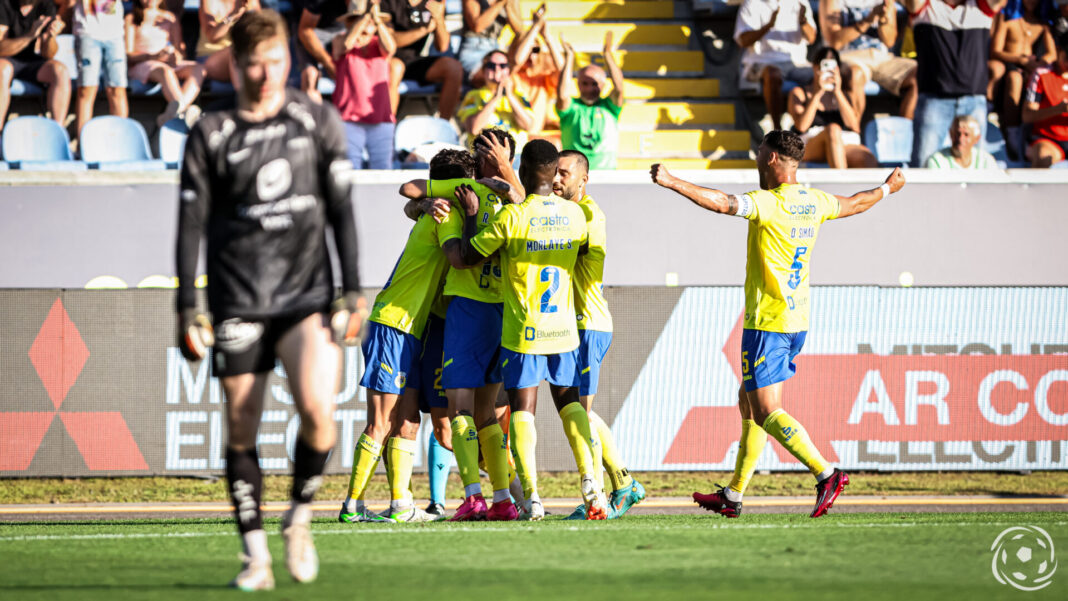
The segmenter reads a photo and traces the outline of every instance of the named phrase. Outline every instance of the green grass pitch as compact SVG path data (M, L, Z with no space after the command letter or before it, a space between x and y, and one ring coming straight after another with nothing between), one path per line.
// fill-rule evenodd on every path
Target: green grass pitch
M1031 524L1045 529L1068 559L1068 515L1059 513L832 514L816 521L802 515L746 515L734 521L710 515L632 516L607 523L566 522L554 516L541 523L389 525L376 524L344 525L322 517L312 526L321 560L320 580L307 586L293 583L285 570L277 519L266 522L278 589L253 596L262 599L425 599L435 601L525 599L543 600L704 599L851 599L936 600L967 599L1068 599L1068 565L1062 565L1046 589L1026 594L996 582L991 572L991 545L1003 528ZM239 542L230 520L178 520L0 524L0 599L90 600L95 599L232 599L245 595L224 587L238 569Z

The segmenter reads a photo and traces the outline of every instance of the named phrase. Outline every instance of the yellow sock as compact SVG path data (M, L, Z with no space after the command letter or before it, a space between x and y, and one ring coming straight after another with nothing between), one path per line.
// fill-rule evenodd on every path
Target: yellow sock
M578 470L581 476L592 475L599 490L603 489L603 477L601 477L601 466L594 462L589 419L586 411L580 403L574 402L562 408L559 412L564 428L564 433L574 454Z
M609 475L613 490L621 490L631 487L632 480L619 452L616 446L610 429L600 416L591 410L589 417L591 427L595 432L600 442L602 457L602 462Z
M526 411L516 411L511 414L510 436L513 455L515 459L517 471L526 497L531 498L532 494L536 494L537 482L535 450L537 439L534 414Z
M735 469L729 488L739 493L744 492L755 470L755 466L763 450L767 440L767 433L757 425L755 421L750 419L744 419L742 423L742 432L739 442L739 446Z
M354 450L353 463L348 490L347 499L362 498L363 493L378 464L382 451L382 446L366 434L362 434L357 443Z
M503 431L498 423L494 423L478 431L478 438L481 446L482 454L486 464L492 487L495 492L508 489L509 482L508 475L509 471L508 452Z
M389 461L387 467L391 492L391 499L395 501L407 498L410 484L414 461L414 455L417 445L416 441L398 437L391 437L387 443L387 450Z
M462 482L465 487L479 483L478 458L478 439L473 417L466 415L459 415L451 421L453 450Z
M804 427L795 419L783 410L779 408L768 416L763 425L763 429L782 444L786 449L815 475L822 473L827 469L827 463L810 439Z

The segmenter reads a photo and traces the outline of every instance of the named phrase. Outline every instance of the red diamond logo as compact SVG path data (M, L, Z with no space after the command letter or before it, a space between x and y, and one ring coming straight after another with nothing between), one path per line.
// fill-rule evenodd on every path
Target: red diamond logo
M79 332L62 305L61 300L57 298L40 329L28 353L37 373L57 411L70 389L77 379L89 356L89 352Z

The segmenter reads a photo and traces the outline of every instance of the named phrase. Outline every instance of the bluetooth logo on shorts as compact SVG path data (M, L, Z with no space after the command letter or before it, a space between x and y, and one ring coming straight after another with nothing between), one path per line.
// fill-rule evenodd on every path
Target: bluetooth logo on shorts
M1008 528L1001 532L990 548L993 553L991 569L996 580L1002 584L1006 584L1023 591L1036 591L1044 588L1051 583L1051 579L1057 568L1053 540L1045 530L1036 526L1017 526Z

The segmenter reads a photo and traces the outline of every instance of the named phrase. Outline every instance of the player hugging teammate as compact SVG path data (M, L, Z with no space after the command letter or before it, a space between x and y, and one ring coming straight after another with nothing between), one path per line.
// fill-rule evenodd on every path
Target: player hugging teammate
M535 416L538 383L547 378L580 472L579 489L584 500L571 518L615 519L644 498L644 489L628 475L605 422L589 411L602 362L610 344L612 324L602 288L606 236L604 215L585 191L589 163L580 152L559 154L550 144L532 142L524 149L519 178L511 168L516 146L509 133L490 128L476 139L474 156L462 151L443 151L431 162L431 179L403 184L399 193L410 200L404 211L417 222L391 277L375 302L364 350L366 372L361 383L370 390L368 425L355 448L350 491L338 519L344 522L387 521L423 521L441 518L414 508L408 490L418 406L431 413L437 446L454 451L464 490L464 501L453 517L453 521L539 519L546 515L537 490ZM389 512L379 516L365 507L361 496L387 441L387 468L393 499ZM489 508L482 494L479 465L488 473L493 495ZM439 473L431 508L438 514L443 485ZM613 485L606 497L601 470L603 462ZM502 383L508 394L507 404L499 402Z

